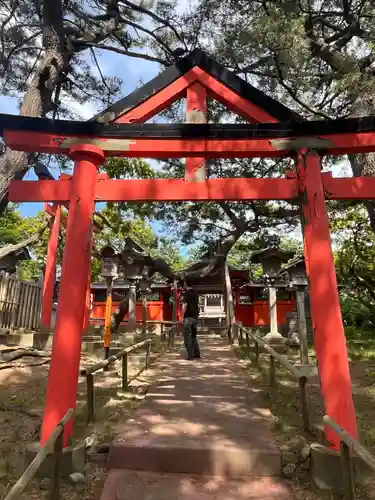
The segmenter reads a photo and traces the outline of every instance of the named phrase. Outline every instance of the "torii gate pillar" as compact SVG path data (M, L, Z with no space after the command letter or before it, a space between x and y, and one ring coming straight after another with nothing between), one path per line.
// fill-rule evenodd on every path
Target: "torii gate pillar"
M319 156L314 152L305 152L300 155L297 167L297 173L301 198L305 255L309 280L311 309L313 324L315 348L322 393L324 400L326 414L332 418L354 438L358 439L355 411L353 402L351 380L345 336L340 307L338 289L333 255L330 236L329 223L326 208L322 177L320 170L321 165ZM340 443L338 435L326 426L325 434L328 441L334 449L339 449Z
M94 208L97 167L103 162L105 157L103 151L96 146L88 145L79 145L71 147L70 156L76 162L70 190L69 201L69 211L66 240L66 245L64 251L55 332L53 341L52 354L47 387L45 409L42 426L41 445L43 445L67 411L71 408L75 409L79 372L82 336L90 259L92 236L92 220ZM68 445L73 428L73 419L65 426L64 439L64 446Z

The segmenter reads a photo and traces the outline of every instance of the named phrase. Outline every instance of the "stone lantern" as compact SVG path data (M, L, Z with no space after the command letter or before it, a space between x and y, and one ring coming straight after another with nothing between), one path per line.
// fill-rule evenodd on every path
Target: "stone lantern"
M300 347L300 359L301 365L308 365L309 361L308 356L307 322L306 320L305 301L306 292L308 285L308 280L306 270L305 261L303 257L297 256L284 267L283 272L287 277L289 282L289 286L296 292L297 316L299 341Z
M252 252L250 259L251 263L261 264L263 272L263 277L268 289L270 321L270 332L263 338L270 343L286 343L284 337L278 332L277 313L277 287L281 285L285 285L285 283L280 276L281 265L289 260L294 256L292 252L285 251L279 248L278 241L275 239L271 241L269 246L261 250Z
M140 255L132 249L128 249L121 252L122 268L125 279L130 283L129 292L129 324L135 327L136 321L136 304L137 288L146 294L150 284L148 277L148 273L149 269L146 263L144 256ZM148 307L143 299L143 315L145 315L145 307Z

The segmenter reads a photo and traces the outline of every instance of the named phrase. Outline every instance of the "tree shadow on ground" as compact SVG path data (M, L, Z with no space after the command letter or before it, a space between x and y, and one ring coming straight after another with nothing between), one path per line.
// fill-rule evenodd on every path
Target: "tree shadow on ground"
M191 362L185 360L183 349L180 354L168 353L157 362L158 380L149 390L146 400L132 415L129 421L118 426L119 435L112 447L109 466L114 468L113 461L118 449L124 446L125 451L118 456L119 463L125 468L161 472L187 472L199 469L200 473L209 471L217 474L216 480L201 478L194 487L186 486L190 479L186 474L183 479L169 480L168 498L193 498L196 493L207 488L207 498L251 498L262 484L263 498L290 498L280 477L279 465L275 474L275 460L271 457L276 457L279 463L279 453L269 428L271 416L257 389L248 385L246 377L225 342L220 338L201 339L203 360ZM252 478L231 480L244 466L269 478L256 481ZM120 489L122 495L132 495L132 489L120 480L121 473L111 488ZM224 477L228 485L226 497L223 486ZM134 484L134 492L139 486L139 477Z

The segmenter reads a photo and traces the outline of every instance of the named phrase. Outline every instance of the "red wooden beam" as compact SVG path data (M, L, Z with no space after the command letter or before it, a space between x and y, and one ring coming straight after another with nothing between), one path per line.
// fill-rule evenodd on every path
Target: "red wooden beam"
M179 78L167 87L150 97L142 103L118 117L115 121L117 123L133 123L146 121L160 112L185 95L188 87L199 81L206 88L210 95L226 106L230 110L238 114L251 122L278 122L275 118L251 102L241 96L220 82L197 66L195 66L183 76Z
M46 204L47 211L50 208L53 214L53 218L51 222L49 242L48 243L46 264L43 285L42 308L41 323L42 327L48 329L51 327L51 321L53 301L54 289L56 277L56 269L57 253L60 228L61 207L58 204L52 207Z
M186 109L186 123L207 123L207 93L206 88L199 83L195 83L187 89ZM185 168L185 181L206 181L207 175L205 157L201 157L190 157L186 159Z
M197 201L214 200L219 201L226 200L286 200L296 198L296 179L251 179L245 178L213 179L200 183L189 183L180 179L108 180L98 178L96 186L96 201L128 201L133 202L156 201ZM48 201L58 203L65 203L69 198L70 182L64 181L11 181L9 189L9 199L13 202L39 202ZM322 173L322 177L326 198L339 200L352 199L362 200L375 199L375 177L345 178L333 178Z
M210 179L205 182L193 183L177 179L133 180L109 180L98 183L96 189L96 201L121 201L125 200L130 202L157 201L201 201L210 200L214 201L231 200L289 200L296 197L297 189L296 181L284 179L262 179L233 178L229 179Z
M327 173L322 175L322 177L325 194L326 199L345 200L375 200L375 177L365 177L343 178L334 178Z
M270 123L279 121L265 111L227 87L212 76L208 74L199 67L195 67L192 71L194 71L199 82L206 87L209 94L232 111L243 117L251 122Z
M69 149L74 145L91 144L102 149L107 156L141 157L148 158L163 158L201 156L208 158L272 157L290 156L295 154L294 149L309 143L313 139L306 137L301 137L296 140L289 137L277 139L195 139L167 139L157 138L135 139L68 137L35 132L14 131L4 130L4 141L11 149L28 152L38 152L62 154L68 154ZM322 154L337 155L367 153L375 151L375 132L371 132L330 135L321 135L328 146L321 149ZM47 183L52 181L42 181Z
M99 180L96 184L96 201L125 201L133 202L156 201L182 201L186 200L195 201L215 200L219 201L226 200L289 200L295 198L297 190L296 180L278 179L262 179L233 178L229 179L211 179L205 182L193 183L178 179L110 180ZM11 181L9 189L9 199L13 202L35 202L48 200L57 203L62 203L69 199L69 183L65 181Z
M144 122L156 115L168 107L174 102L184 96L189 85L191 85L198 78L193 68L168 86L152 96L140 104L121 115L113 121L116 123L139 123Z
M32 202L37 201L41 202L46 201L46 202L63 203L69 201L70 187L70 182L64 181L53 181L46 180L42 181L11 181L9 188L9 197L10 201L16 200L24 202Z

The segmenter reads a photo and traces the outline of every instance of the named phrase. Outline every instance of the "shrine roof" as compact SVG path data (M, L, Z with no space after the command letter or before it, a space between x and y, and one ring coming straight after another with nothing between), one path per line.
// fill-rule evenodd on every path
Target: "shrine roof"
M127 289L130 287L131 283L126 280L120 279L114 281L113 286L114 289ZM170 288L170 285L164 282L155 282L157 281L150 283L148 286L152 289L159 289ZM90 287L92 289L106 289L106 284L104 283L92 283Z
M250 261L253 263L260 263L264 262L269 259L274 258L278 258L283 261L288 261L294 256L294 252L288 251L283 250L276 246L269 246L269 247L251 252Z
M294 268L300 265L306 266L305 265L305 260L303 256L298 255L293 258L284 265L280 271L280 273Z
M136 107L144 101L170 85L179 78L185 75L190 70L196 67L200 68L240 96L256 105L279 121L300 121L304 119L284 105L253 86L219 63L200 49L196 49L191 52L174 63L146 84L107 108L97 115L92 118L93 121L109 122L117 120L122 114Z

